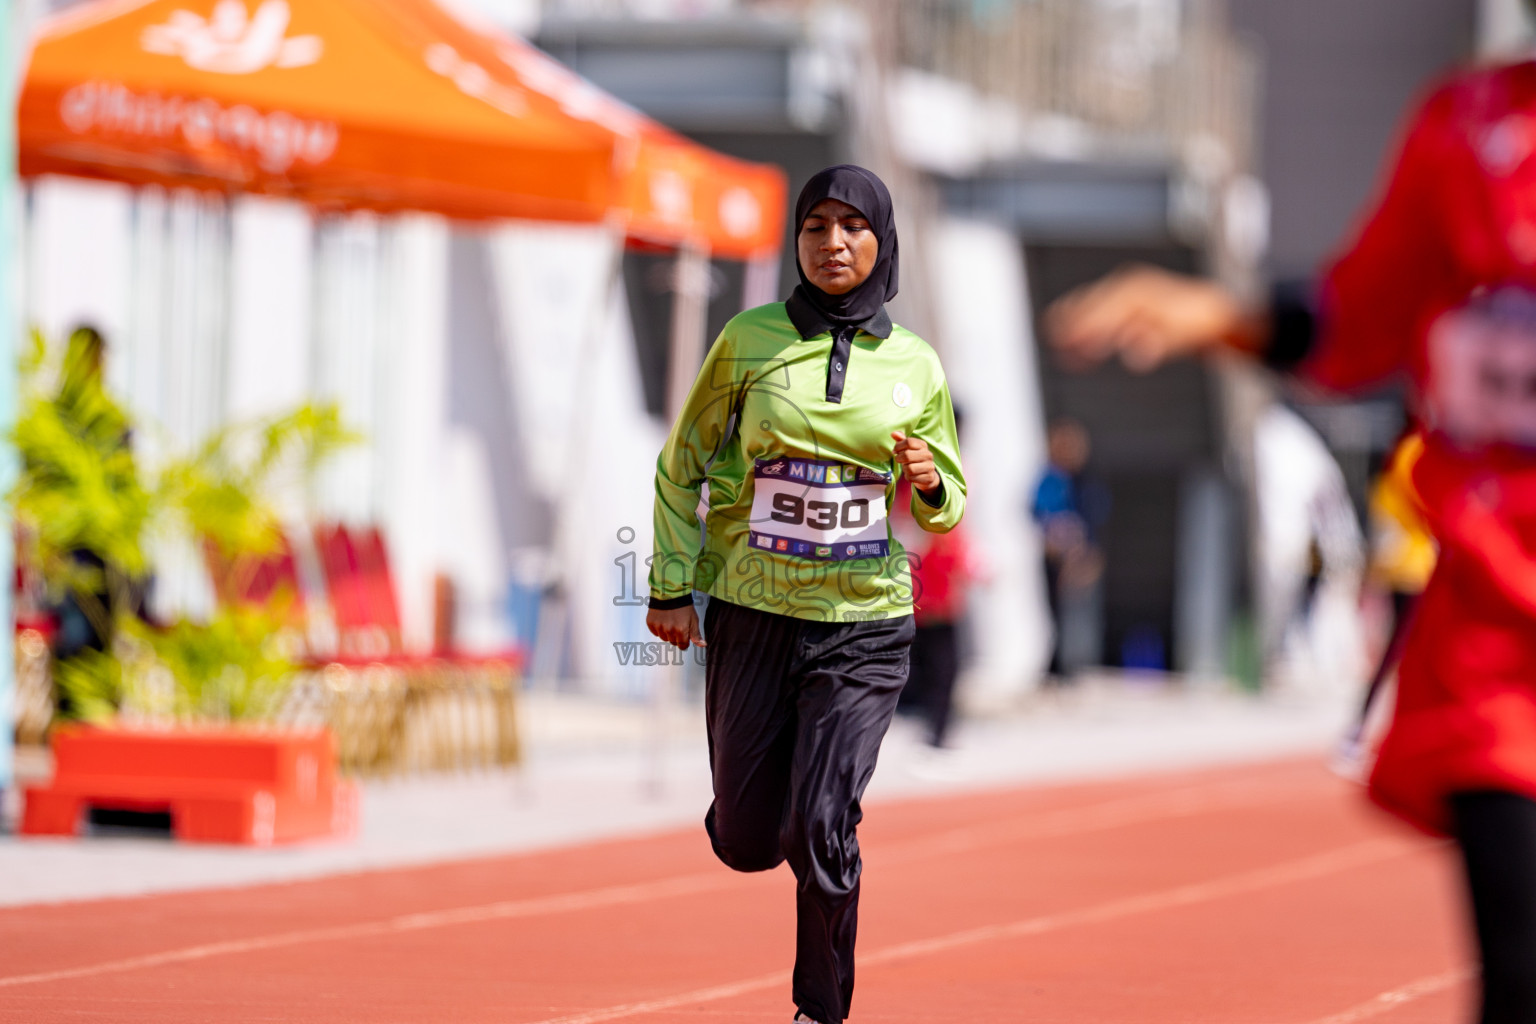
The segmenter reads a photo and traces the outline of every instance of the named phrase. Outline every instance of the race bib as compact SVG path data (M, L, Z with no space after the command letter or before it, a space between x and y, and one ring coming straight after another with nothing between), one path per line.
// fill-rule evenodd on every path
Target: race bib
M781 457L773 460L756 459L749 545L756 549L821 560L836 561L889 555L885 495L891 475L839 462Z
M1527 447L1536 446L1536 294L1520 287L1505 287L1480 294L1463 306L1444 315L1432 326L1429 337L1430 374L1426 397L1426 414L1431 425L1466 445L1509 443Z

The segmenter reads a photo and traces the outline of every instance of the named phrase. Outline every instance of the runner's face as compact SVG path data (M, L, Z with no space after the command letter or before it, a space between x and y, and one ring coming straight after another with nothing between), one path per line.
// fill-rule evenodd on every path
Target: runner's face
M874 267L878 253L878 240L866 217L855 208L838 200L828 198L816 204L803 222L797 241L798 258L801 268L810 282L828 294L839 295L847 293L868 279Z

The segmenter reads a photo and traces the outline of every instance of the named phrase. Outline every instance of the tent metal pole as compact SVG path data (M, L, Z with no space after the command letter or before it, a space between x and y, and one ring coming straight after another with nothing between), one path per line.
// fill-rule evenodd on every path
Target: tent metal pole
M707 246L689 240L679 247L674 268L666 401L668 424L676 424L699 369L705 352L711 277L710 253ZM658 666L653 678L645 791L651 798L660 798L665 792L668 727L673 707L681 700L687 660L694 658L690 649L677 662Z
M557 690L572 615L571 605L575 591L571 581L570 561L586 540L573 535L575 517L557 501L550 547L554 555L554 568L540 599L534 648L529 666L530 682L537 689ZM578 367L597 366L607 341L615 292L622 285L625 238L619 223L610 222L612 248L601 276L601 290L581 331ZM592 440L592 416L579 400L573 403L565 429L564 464L574 480L587 481Z
M710 286L710 257L708 248L688 241L678 248L673 277L673 298L670 327L666 409L669 424L675 421L681 411L703 359Z

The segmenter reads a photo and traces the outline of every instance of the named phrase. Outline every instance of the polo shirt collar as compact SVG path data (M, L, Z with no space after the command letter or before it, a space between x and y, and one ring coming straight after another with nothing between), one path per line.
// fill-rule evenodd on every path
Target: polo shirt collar
M825 333L835 333L834 326L806 299L802 296L797 288L786 301L786 313L802 339L809 339ZM894 326L883 304L874 316L854 326L870 334L883 339L889 338Z

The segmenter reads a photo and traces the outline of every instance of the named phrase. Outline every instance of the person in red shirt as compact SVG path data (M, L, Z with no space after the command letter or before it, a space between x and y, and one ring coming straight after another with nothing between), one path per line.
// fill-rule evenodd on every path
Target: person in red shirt
M1536 61L1464 72L1435 87L1414 113L1385 189L1356 235L1310 293L1278 288L1268 309L1249 309L1218 285L1143 267L1126 268L1061 300L1046 315L1053 343L1076 361L1119 357L1132 368L1147 369L1175 356L1227 347L1251 352L1325 390L1355 393L1399 376L1407 379L1428 438L1413 477L1442 554L1417 610L1401 658L1398 702L1369 779L1369 793L1377 803L1428 833L1454 837L1462 855L1483 964L1482 1024L1536 1021Z
M942 535L922 530L910 512L911 483L901 480L893 506L892 528L908 553L912 567L915 633L908 679L898 704L899 711L920 715L926 725L928 745L939 750L946 746L953 712L955 685L960 671L960 626L966 610L967 589L978 574L964 522ZM963 432L963 417L959 408L954 409L957 434Z

